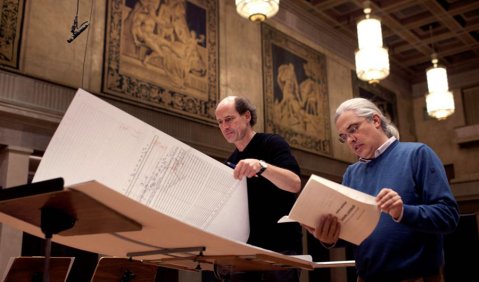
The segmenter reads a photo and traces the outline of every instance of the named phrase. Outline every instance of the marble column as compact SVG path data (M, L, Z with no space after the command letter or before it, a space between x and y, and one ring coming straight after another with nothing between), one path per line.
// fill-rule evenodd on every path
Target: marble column
M28 183L29 163L29 157L33 152L33 150L14 146L4 146L0 148L0 186L4 189ZM4 273L10 257L20 256L22 247L22 232L7 225L0 223L0 273Z

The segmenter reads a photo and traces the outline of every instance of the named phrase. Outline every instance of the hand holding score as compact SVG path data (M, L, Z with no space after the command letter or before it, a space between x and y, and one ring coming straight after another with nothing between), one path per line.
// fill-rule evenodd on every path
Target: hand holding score
M376 197L376 201L378 206L380 210L391 215L393 219L397 220L401 217L403 210L403 203L402 199L399 194L395 191L389 188L383 188Z
M331 214L325 214L320 216L320 217L315 228L302 224L303 227L316 238L322 242L329 245L333 245L338 241L341 227L337 217Z
M259 163L259 160L255 159L243 159L235 165L234 170L234 178L240 180L244 177L248 177L249 178L253 177L257 177L257 173L261 170L261 167Z

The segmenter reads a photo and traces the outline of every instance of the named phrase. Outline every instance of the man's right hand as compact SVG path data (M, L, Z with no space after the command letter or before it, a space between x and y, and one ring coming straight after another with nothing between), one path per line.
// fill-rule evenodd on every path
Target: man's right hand
M341 225L337 217L331 214L325 214L320 217L317 223L316 227L312 227L304 225L301 225L317 239L324 243L324 244L333 245L336 243L339 238L340 228L341 230Z

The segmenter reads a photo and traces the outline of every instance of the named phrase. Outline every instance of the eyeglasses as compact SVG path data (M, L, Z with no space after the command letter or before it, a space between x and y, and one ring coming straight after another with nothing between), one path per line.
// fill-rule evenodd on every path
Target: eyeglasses
M353 134L357 133L357 132L362 124L363 123L367 120L366 119L360 122L351 124L346 130L346 133L343 133L339 134L339 138L338 138L341 143L345 143L348 139L350 136L351 138Z

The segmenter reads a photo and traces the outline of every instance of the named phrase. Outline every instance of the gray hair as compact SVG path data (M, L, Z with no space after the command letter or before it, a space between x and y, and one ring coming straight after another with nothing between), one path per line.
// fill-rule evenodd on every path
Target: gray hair
M374 103L369 100L362 98L353 98L344 102L338 107L336 111L334 120L336 121L344 112L349 111L353 111L357 116L366 118L369 120L371 120L375 114L379 116L381 121L381 127L388 138L389 137L396 137L399 141L399 131L389 119L382 112Z

